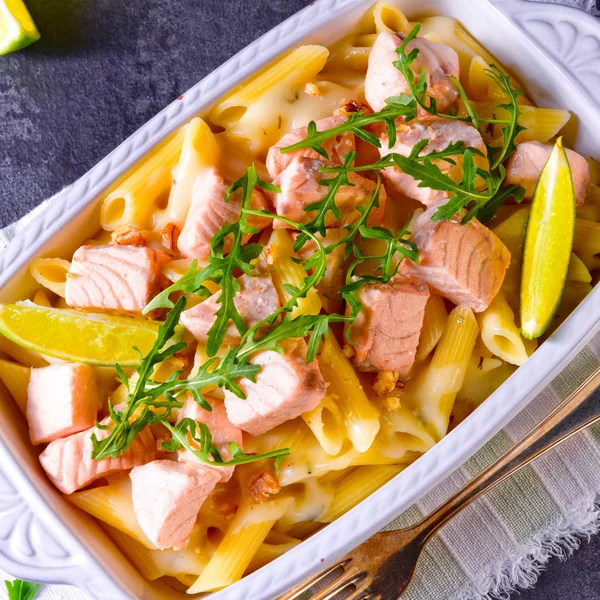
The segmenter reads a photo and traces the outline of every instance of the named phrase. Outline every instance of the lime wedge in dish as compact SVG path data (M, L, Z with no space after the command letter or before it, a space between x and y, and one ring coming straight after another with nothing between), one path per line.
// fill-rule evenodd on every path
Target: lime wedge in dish
M0 305L0 333L20 345L45 355L73 362L78 362L101 366L111 366L118 362L121 366L137 366L140 361L140 355L133 347L138 347L142 355L146 355L152 347L156 340L160 322L154 321L49 308L38 306L30 303Z
M576 212L575 194L569 162L562 144L562 138L558 138L540 176L532 202L525 238L521 279L520 311L522 333L525 338L532 339L540 337L548 328L560 304L569 270L573 243Z
M40 37L38 30L22 0L0 0L0 55L6 54L23 48L38 40Z

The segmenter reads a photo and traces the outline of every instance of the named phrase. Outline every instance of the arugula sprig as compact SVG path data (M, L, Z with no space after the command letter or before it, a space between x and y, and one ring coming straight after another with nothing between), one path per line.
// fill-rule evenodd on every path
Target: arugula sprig
M290 453L289 448L278 449L264 454L247 454L234 442L229 442L229 448L232 458L224 461L216 447L212 444L212 435L209 428L205 424L186 417L175 425L165 422L164 425L172 434L171 440L162 444L164 450L168 452L175 452L185 448L201 462L207 464L225 467L239 465L266 459L275 459L275 469Z
M381 143L378 137L366 129L369 124L384 122L387 126L388 143L390 148L396 143L396 129L395 120L403 116L407 122L417 117L416 100L409 95L403 94L397 96L386 99L386 106L380 111L369 114L361 112L351 113L345 121L336 127L318 132L316 123L312 121L308 124L306 137L298 142L279 150L283 154L309 148L327 160L329 156L322 144L330 138L346 133L353 133L359 138L377 147L381 147Z
M13 581L5 580L5 584L9 600L33 600L36 596L41 585L37 583L33 583L23 580L17 579Z
M193 269L189 269L184 276L153 299L144 310L144 315L155 308L174 308L169 296L174 292L191 293L206 297L212 294L204 284L208 281L216 283L221 289L217 302L218 306L214 322L209 330L206 351L209 357L215 356L223 342L230 319L241 336L246 332L246 326L234 303L235 294L242 288L233 273L238 269L250 276L255 268L253 262L260 254L263 247L256 243L244 244L245 237L260 231L248 224L248 214L244 209L249 208L255 186L267 191L278 192L279 188L259 178L253 164L241 177L232 184L224 200L228 203L235 192L242 190L241 210L240 217L236 222L224 226L212 237L208 265L201 270L197 271L197 261L193 261ZM226 254L226 240L230 240L229 248Z

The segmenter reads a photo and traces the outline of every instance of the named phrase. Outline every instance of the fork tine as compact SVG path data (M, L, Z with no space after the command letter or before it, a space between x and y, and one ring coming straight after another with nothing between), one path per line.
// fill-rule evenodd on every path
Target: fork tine
M356 589L351 595L346 597L344 600L376 600L382 598L379 596L375 597L368 588L369 588L370 583L368 580L363 582L361 585L357 585Z
M279 600L295 600L310 588L320 582L325 578L340 568L343 569L353 560L351 556L334 564L318 573L302 583L301 585L295 588L283 596L280 597ZM342 573L333 583L339 582L341 576L346 574ZM316 597L312 596L310 600L315 600Z
M363 572L359 572L355 569L350 569L341 577L332 582L324 588L316 593L311 597L311 600L331 600L338 594L350 586L353 585L357 586L367 578L367 574ZM366 586L361 588L362 592L366 587Z

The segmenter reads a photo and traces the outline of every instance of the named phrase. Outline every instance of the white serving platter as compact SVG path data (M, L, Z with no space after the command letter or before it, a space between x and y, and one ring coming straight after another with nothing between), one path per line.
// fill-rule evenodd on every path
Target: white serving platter
M534 356L465 421L425 455L343 517L285 555L236 584L211 596L215 600L273 600L276 596L349 551L396 517L468 459L544 388L600 328L600 286L596 288ZM17 301L29 285L26 264L36 256L65 255L98 229L98 200L106 189L160 140L198 113L204 112L222 95L289 48L305 42L328 44L343 35L374 0L318 0L247 47L158 114L59 197L49 208L30 223L0 256L0 302ZM189 598L159 584L147 582L136 572L93 519L70 506L46 479L30 446L25 425L7 403L0 403L0 567L18 577L51 583L68 583L79 587L98 600L123 600L129 598L153 600ZM568 131L568 143L580 152L600 159L600 24L591 16L573 9L549 4L533 4L520 0L393 0L411 17L436 14L457 18L463 26L525 84L529 96L539 105L567 108L574 114L574 124Z

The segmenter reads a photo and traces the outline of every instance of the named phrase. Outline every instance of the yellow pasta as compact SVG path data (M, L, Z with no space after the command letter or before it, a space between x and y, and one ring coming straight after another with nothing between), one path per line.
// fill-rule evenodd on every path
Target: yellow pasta
M516 370L515 366L509 364L498 358L492 358L482 357L475 353L469 360L461 388L456 397L456 402L466 403L473 408L479 405L485 400Z
M558 134L567 123L571 116L570 112L566 110L549 108L540 108L533 106L519 106L521 113L519 120L519 124L527 129L520 132L516 139L517 144L527 141L537 141L543 143L549 142Z
M293 501L288 508L285 513L279 520L276 525L276 531L285 533L289 532L293 527L299 523L309 521L315 521L328 510L333 500L335 493L334 485L322 479L312 478L283 488L282 494L291 497Z
M24 366L20 364L0 359L0 379L6 387L23 414L26 412L27 400L27 389L29 384L30 374L30 368Z
M448 314L446 308L444 299L439 295L433 294L429 298L425 307L423 323L416 354L416 361L424 360L433 350L441 337L447 322Z
M580 282L585 283L589 283L592 281L592 277L589 271L586 266L583 262L576 254L572 253L570 265L567 277L567 281Z
M325 381L329 384L327 392L335 398L346 427L346 435L358 452L364 452L371 446L380 426L378 411L371 403L366 395L358 377L348 359L344 354L335 336L330 332L323 344L322 350L318 358L319 365Z
M49 297L47 289L39 288L35 293L32 299L33 303L42 306L50 308L52 307L52 303Z
M135 515L131 494L131 481L127 475L113 479L107 486L98 487L74 493L64 497L82 510L135 539L145 547L151 549L156 549L142 530Z
M251 573L274 560L299 544L302 540L287 536L286 535L287 541L281 541L278 543L267 543L266 541L260 546L247 568L245 573ZM268 539L272 532L270 532L267 537Z
M411 28L409 21L401 10L394 4L388 2L378 1L373 10L373 17L376 33L386 32L403 33L408 34Z
M497 237L502 241L509 251L511 255L511 260L502 285L502 291L504 292L507 302L514 312L518 312L519 308L519 302L521 271L521 265L524 245L525 231L529 214L529 207L522 207L501 223L492 230Z
M29 269L32 276L39 284L48 289L59 296L64 298L65 294L65 289L67 274L70 268L70 262L59 258L39 258L33 260L30 264Z
M450 313L447 326L436 349L431 362L424 371L412 380L412 388L417 407L424 420L431 428L433 436L436 440L441 439L446 433L454 400L462 385L469 358L472 353L479 330L475 316L469 307L462 305L457 307Z
M334 455L338 454L341 450L344 440L345 425L343 416L337 404L337 396L328 391L326 395L314 409L303 414L302 417L306 423L310 428L324 450L329 454Z
M305 45L297 48L268 67L218 103L209 114L209 122L224 128L226 136L243 140L252 153L264 151L281 137L282 133L293 127L303 107L297 103L301 96L309 113L313 113L318 100L323 97L314 98L304 93L304 85L314 81L325 65L329 52L326 47L315 45ZM325 114L331 114L336 105L325 102L323 108ZM306 122L316 115L311 114Z
M493 300L487 309L476 316L480 327L482 340L486 347L496 356L514 365L522 365L538 346L535 340L525 340L521 335L520 330L515 323L515 316L501 291Z
M202 171L218 163L219 153L219 147L214 135L204 120L200 118L194 118L184 128L184 139L179 161L173 170L173 181L166 209L155 212L154 223L155 228L161 229L168 223L172 223L182 228L189 210L194 187L199 178L201 183Z
M600 268L600 223L585 220L577 218L576 221L573 247L573 251L582 261L589 271Z
M262 257L271 275L281 301L285 302L290 298L290 294L283 288L285 284L300 286L302 281L307 275L303 267L291 259L295 256L290 233L286 230L274 230L263 252ZM298 300L297 306L291 313L292 317L303 314L319 314L322 305L317 291L313 287L305 297Z
M359 467L339 482L336 488L335 496L329 510L320 517L319 521L327 523L333 521L347 512L386 483L403 470L403 466L387 465L382 465L378 466L371 466Z
M8 338L0 334L0 352L2 352L22 365L29 367L35 367L37 368L47 366L50 362L38 352L20 346Z
M130 536L115 528L107 525L105 528L108 534L127 557L146 579L153 581L161 577L168 576L174 577L186 585L190 585L202 571L210 559L206 541L206 533L204 529L197 525L193 528L187 548L180 550L153 550L146 547Z
M156 210L164 209L167 205L172 182L172 171L180 157L184 137L185 129L181 127L166 141L134 168L132 172L124 179L116 187L102 202L100 219L102 228L108 231L114 231L125 226L136 225L143 228L150 228L153 224L153 216Z
M260 504L247 504L239 508L231 525L208 564L200 576L187 592L190 594L211 591L221 589L239 580L247 569L274 524L286 511L292 500L288 498L284 498Z

